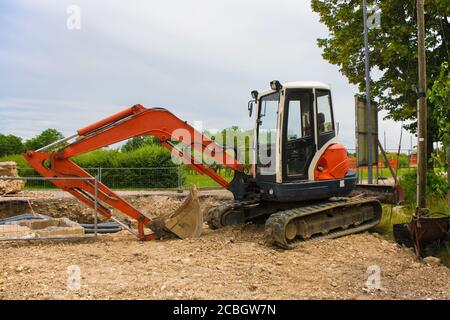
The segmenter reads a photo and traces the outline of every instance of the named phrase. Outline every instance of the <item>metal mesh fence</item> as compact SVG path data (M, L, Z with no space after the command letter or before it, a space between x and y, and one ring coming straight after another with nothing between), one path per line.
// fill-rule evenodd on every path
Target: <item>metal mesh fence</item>
M397 177L401 177L404 175L415 171L417 167L417 162L416 151L411 149L389 149L385 150L390 166ZM375 184L391 184L395 182L395 179L389 167L386 163L381 153L378 153L378 164L373 164L373 173L375 176ZM367 183L368 173L368 166L358 166L356 153L356 149L347 149L350 163L350 169L357 172L358 176L358 183Z
M114 190L142 190L175 189L180 191L189 188L190 184L194 184L201 188L221 187L208 176L200 174L193 169L187 166L174 166L172 167L155 167L133 168L82 168L92 175L98 177L98 180ZM27 190L49 190L58 189L49 181L29 180L26 185ZM31 168L18 168L19 176L28 177L40 177L40 175ZM217 169L218 173L228 180L231 180L233 176L232 170L227 168Z
M97 176L100 181L112 189L133 190L164 189L183 189L183 173L181 167L162 167L140 168L82 168L93 176ZM26 187L29 190L55 189L56 187L50 181L28 180ZM33 168L18 168L19 176L26 177L41 177Z
M124 189L128 190L139 189L155 189L178 188L183 187L180 186L179 167L156 167L154 168L91 168L85 169L92 175L97 175L102 183L113 189Z
M412 169L417 167L417 161L416 154L415 150L405 149L401 149L400 151L393 149L386 150L386 154L389 160L390 165L395 169ZM351 168L354 169L357 167L356 150L354 149L347 149L350 160ZM385 168L387 167L381 153L378 156L379 161L378 164L378 168Z

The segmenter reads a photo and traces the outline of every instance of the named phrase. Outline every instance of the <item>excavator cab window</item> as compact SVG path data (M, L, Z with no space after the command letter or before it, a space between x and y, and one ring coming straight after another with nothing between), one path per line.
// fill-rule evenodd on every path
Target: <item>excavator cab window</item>
M284 173L283 175L285 180L304 180L308 178L308 169L315 152L313 117L313 97L312 90L292 90L287 90L285 102L285 124L283 144Z
M334 122L333 120L332 109L331 96L330 91L326 90L316 90L317 115L318 137L318 144L319 149L335 136Z
M276 157L276 148L278 116L278 112L280 96L279 92L278 92L261 97L258 112L257 145L257 173L264 181L271 181L275 179L276 169L276 165L275 161Z

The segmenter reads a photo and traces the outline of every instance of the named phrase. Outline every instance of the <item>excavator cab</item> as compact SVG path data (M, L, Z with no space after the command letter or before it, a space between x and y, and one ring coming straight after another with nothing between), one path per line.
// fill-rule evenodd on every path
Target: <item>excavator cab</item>
M338 143L336 129L334 122L332 99L329 85L315 82L294 82L282 84L277 81L272 81L270 89L260 92L253 91L252 95L256 101L255 160L254 180L261 189L261 195L263 199L282 202L293 201L312 200L347 195L353 188L356 182L356 174L349 170L346 148Z
M347 197L354 188L357 179L356 174L349 169L349 161L345 147L338 143L330 87L326 84L315 82L295 82L282 84L278 81L271 81L270 89L260 92L252 91L253 100L249 105L249 112L255 105L254 162L252 175L237 173L228 188L234 195L236 201L232 204L208 210L207 224L213 228L252 221L265 223L265 237L268 243L272 243L284 248L292 248L302 241L314 238L330 238L367 230L380 222L381 214L381 204L374 198Z

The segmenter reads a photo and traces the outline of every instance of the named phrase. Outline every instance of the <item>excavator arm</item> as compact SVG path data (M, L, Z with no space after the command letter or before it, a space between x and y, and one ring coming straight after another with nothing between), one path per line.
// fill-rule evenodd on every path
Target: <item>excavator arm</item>
M147 217L102 183L98 182L96 195L94 180L78 180L72 178L94 178L90 174L73 162L70 158L134 137L146 135L151 135L159 139L162 145L178 156L197 171L210 177L224 188L228 188L228 182L214 171L204 165L202 159L196 159L194 150L209 158L216 163L222 163L237 172L243 172L244 166L240 164L221 147L167 110L162 108L147 109L138 104L124 110L118 113L78 130L77 134L35 151L26 151L23 156L37 172L44 177L70 178L66 180L51 180L54 185L68 192L92 208L97 207L99 213L108 218L113 218L108 205L124 213L138 222L138 238L142 240L150 240L162 237L161 226L153 227L154 233L144 234L144 226L155 226L154 221ZM56 151L45 151L73 139L77 140ZM186 147L180 148L176 141L181 142ZM181 235L177 236L186 237L186 232ZM98 200L96 205L96 196Z

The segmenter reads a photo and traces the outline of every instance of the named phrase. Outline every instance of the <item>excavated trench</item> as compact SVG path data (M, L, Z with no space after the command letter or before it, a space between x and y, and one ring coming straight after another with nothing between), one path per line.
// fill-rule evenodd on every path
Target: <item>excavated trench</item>
M6 197L0 198L0 219L26 213L37 213L47 215L56 218L66 218L79 223L94 223L94 211L76 199L68 196L63 196L59 193L55 195L48 193L42 195L35 193L28 196ZM142 194L124 195L123 198L140 211L149 217L155 217L175 211L181 204L187 195L186 193L181 194L173 192L162 193L155 194ZM202 207L223 201L229 200L229 197L221 195L200 195ZM127 216L115 210L114 215L120 219L127 219ZM104 220L100 215L100 221Z

